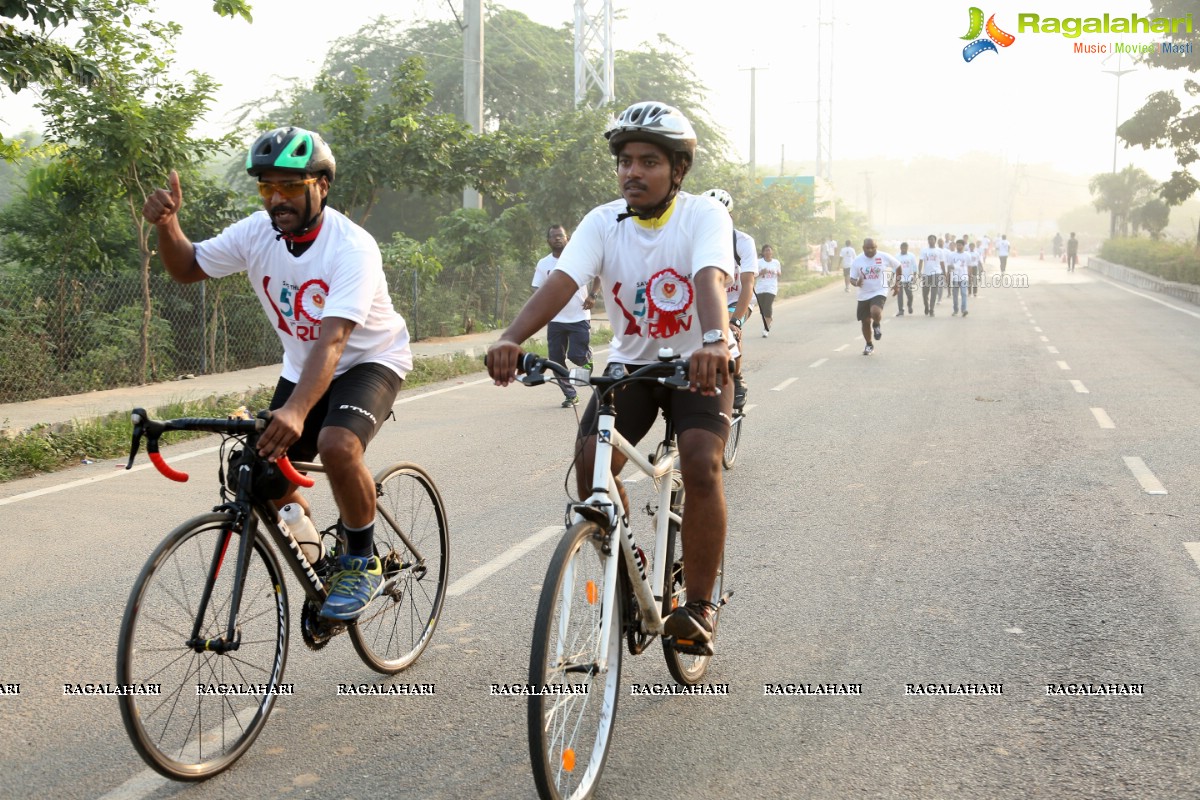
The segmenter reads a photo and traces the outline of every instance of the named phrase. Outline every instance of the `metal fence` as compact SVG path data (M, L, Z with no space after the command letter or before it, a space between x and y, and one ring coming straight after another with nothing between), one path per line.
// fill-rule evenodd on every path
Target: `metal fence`
M0 403L16 402L171 379L186 374L211 374L277 363L283 358L280 342L244 275L186 285L176 284L156 266L150 280L148 316L139 274L21 273L0 275ZM472 289L445 280L424 286L413 270L386 268L394 307L406 318L412 338L455 335L467 327L485 328L502 324L529 294L528 280L521 268L497 270L493 286Z

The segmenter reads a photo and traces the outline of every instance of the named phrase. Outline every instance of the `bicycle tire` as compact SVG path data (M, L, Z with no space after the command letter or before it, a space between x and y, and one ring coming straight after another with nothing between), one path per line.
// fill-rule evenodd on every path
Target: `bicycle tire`
M668 527L666 550L668 560L668 570L664 577L664 586L662 612L664 618L686 600L686 579L684 571L682 541L680 525L670 520ZM664 655L670 675L680 684L693 685L702 680L710 664L712 656L687 654L676 650L669 641L663 640ZM724 553L722 549L722 555L710 600L720 606L724 582ZM671 508L682 516L685 491L682 487L671 492ZM717 636L720 613L719 607L713 622L713 643Z
M537 689L565 684L583 687L583 694L540 694L530 694L527 720L532 772L542 800L583 800L593 794L607 759L618 702L622 654L623 598L619 589L615 597L603 597L605 561L615 555L604 555L603 528L592 522L580 522L567 530L548 565L535 619L530 657L529 684ZM602 622L611 615L607 670L602 674L587 670L594 667L599 650ZM569 647L569 658L558 655Z
M218 548L223 549L199 636L216 639L226 632L234 582L239 541L235 515L225 512L197 516L176 528L156 547L136 579L123 616L118 640L116 673L118 685L160 684L161 695L128 695L118 698L123 724L136 750L150 767L168 778L187 781L205 780L225 770L246 752L264 726L272 710L286 662L289 626L286 588L277 558L252 518L246 525L254 538L238 614L239 649L223 653L196 651L185 643L190 640L201 596ZM268 690L258 695L199 694L203 684L264 684Z
M375 477L378 510L375 528L375 547L383 568L384 582L394 581L393 589L374 598L348 630L355 650L366 665L382 674L394 674L410 667L427 647L439 621L448 583L449 534L444 505L433 479L418 465L398 462L382 470ZM385 515L385 511L399 526L423 559L418 562L409 546L398 536Z
M735 412L730 427L729 435L726 441L722 457L722 465L726 471L732 469L736 461L742 426L745 417L744 413L739 412Z

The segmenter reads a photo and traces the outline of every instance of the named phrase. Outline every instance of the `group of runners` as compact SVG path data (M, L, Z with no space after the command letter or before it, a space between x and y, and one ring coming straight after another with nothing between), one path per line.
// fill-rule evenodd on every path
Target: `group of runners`
M869 237L863 241L861 254L856 254L848 239L840 252L846 291L852 286L858 290L856 318L860 323L865 343L863 355L868 356L874 352L874 343L883 337L881 326L883 310L888 296L896 296L899 306L897 317L914 314L914 284L919 281L924 314L933 318L944 293L948 292L952 302L952 316L968 317L968 298L978 295L993 242L986 236L974 241L967 234L959 238L948 232L942 239L931 233L927 238L927 245L916 254L910 253L908 242L901 242L898 256L879 251L874 240ZM1012 246L1004 233L994 244L1002 274L1006 269Z

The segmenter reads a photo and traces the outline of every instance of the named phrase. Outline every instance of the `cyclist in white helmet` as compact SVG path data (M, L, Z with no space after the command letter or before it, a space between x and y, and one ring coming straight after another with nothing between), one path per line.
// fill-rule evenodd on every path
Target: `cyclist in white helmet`
M754 294L754 284L758 266L757 247L753 237L743 231L734 229L734 248L736 268L733 278L726 287L727 297L726 302L730 317L731 332L735 340L734 347L735 369L734 374L734 408L741 409L746 405L747 388L742 375L742 358L744 347L742 332L743 326L750 314L750 301ZM702 195L717 201L732 215L733 198L726 190L717 188L709 190Z
M664 635L691 641L710 653L716 607L710 601L727 530L721 460L732 411L733 392L729 373L730 341L725 286L734 273L733 228L729 214L708 199L679 191L695 157L696 137L690 122L676 108L653 101L632 104L604 133L615 159L622 198L594 209L582 220L551 274L489 351L488 372L499 386L514 381L520 344L546 324L579 288L599 276L615 328L608 362L635 367L656 362L660 347L669 347L689 360L690 392L635 382L617 395L617 428L630 442L638 442L655 423L659 409L672 416L678 433L682 478L687 491L682 530L688 600L667 618ZM581 455L575 466L582 496L588 493L595 450L596 400L593 396L580 424ZM626 459L614 452L612 470L618 475ZM628 511L628 497L619 489Z

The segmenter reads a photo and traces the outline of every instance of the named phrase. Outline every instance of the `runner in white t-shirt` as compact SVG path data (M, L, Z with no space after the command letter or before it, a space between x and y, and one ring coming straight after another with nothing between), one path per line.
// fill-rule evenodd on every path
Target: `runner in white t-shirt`
M1011 248L1011 244L1007 239L1007 234L1002 234L1000 239L996 243L996 249L1000 264L1001 275L1005 273L1007 262Z
M271 403L273 418L257 442L260 455L309 462L319 453L347 535L347 551L340 554L321 616L353 621L381 588L382 568L374 551L375 485L363 459L365 448L391 410L404 376L413 366L406 323L392 306L378 246L370 234L325 203L337 169L333 154L318 133L287 126L260 135L245 159L247 171L256 178L265 209L226 228L217 237L192 245L176 218L184 199L176 172L169 174L170 189L157 189L144 201L143 216L157 228L160 257L172 278L184 284L244 271L284 348L283 370ZM308 504L291 485L275 505Z
M568 303L547 325L548 358L563 365L569 360L576 365L590 370L592 358L590 345L591 331L591 312L600 290L599 281L594 281L591 286L581 285ZM560 255L570 237L564 225L554 224L547 229L547 243L552 251L538 262L531 284L535 289L540 287L556 267ZM562 408L572 407L578 404L577 390L569 381L556 376L555 380L564 394Z
M931 233L927 238L928 246L922 249L918 266L921 274L922 294L925 315L933 317L935 307L938 300L938 287L945 279L945 271L943 251L935 235Z
M976 243L972 242L968 247L966 253L968 260L968 267L970 275L970 292L973 296L977 296L981 275L981 255L976 247Z
M844 282L844 292L849 293L849 273L851 264L857 255L857 254L848 238L839 253Z
M735 273L731 216L710 200L679 191L694 158L697 138L689 121L675 108L651 100L628 107L604 134L615 158L622 199L595 208L585 216L559 260L558 267L488 351L488 372L499 386L515 381L520 344L549 320L580 286L599 276L615 330L608 362L629 365L654 363L662 346L688 358L691 391L658 391L646 383L631 383L615 397L617 431L636 444L654 425L660 409L670 415L677 429L682 479L688 498L681 524L688 602L668 615L663 636L694 642L686 652L710 652L716 608L710 601L727 532L721 460L732 411L728 317L725 304L725 283ZM589 494L593 472L597 404L594 396L579 426L580 454L575 466L581 497ZM615 477L626 459L614 452L612 466ZM618 479L618 488L628 513L629 501Z
M886 253L878 252L874 240L868 237L862 244L863 252L852 262L850 279L852 285L858 288L858 300L856 316L859 321L866 344L862 355L871 355L874 349L872 332L875 340L880 340L882 336L881 326L882 312L887 298L888 288L888 278L900 265L896 258Z
M912 315L913 311L912 305L913 295L912 283L917 270L918 259L908 251L908 242L902 242L900 246L900 253L896 258L900 265L900 272L898 278L894 283L893 292L898 298L899 306L899 312L896 316L901 317L905 315L906 297L908 313Z
M773 302L778 292L778 284L782 269L781 263L774 258L774 251L772 245L764 244L762 250L762 256L758 263L758 271L756 275L755 291L763 324L762 338L767 338L772 325L773 315Z
M961 309L963 317L967 316L967 298L969 291L969 258L964 249L964 242L960 239L955 244L955 249L948 258L947 265L950 275L950 291L953 303L953 316L958 316Z

